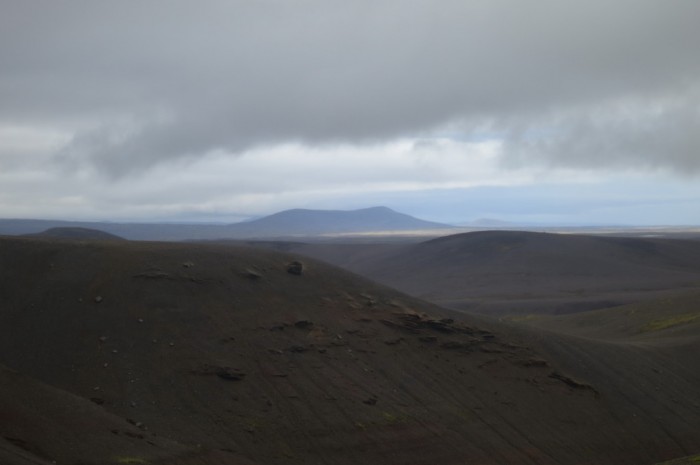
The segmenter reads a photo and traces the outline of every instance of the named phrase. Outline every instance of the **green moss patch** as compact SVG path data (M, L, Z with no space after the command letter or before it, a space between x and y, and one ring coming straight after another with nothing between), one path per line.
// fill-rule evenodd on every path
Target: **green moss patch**
M700 455L691 456L660 463L655 465L695 465L700 464Z
M668 318L655 320L648 323L641 328L641 332L658 331L677 326L690 323L700 318L700 314L686 314L678 315Z

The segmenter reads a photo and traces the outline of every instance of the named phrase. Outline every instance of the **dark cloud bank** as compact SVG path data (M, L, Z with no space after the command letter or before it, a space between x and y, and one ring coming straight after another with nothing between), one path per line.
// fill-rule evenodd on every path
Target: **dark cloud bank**
M362 144L408 134L427 134L446 125L466 137L488 135L505 140L507 162L514 164L540 163L578 167L622 166L666 169L685 173L700 172L698 125L700 121L700 62L698 58L700 2L633 0L570 2L544 0L533 2L490 0L486 1L204 1L93 2L89 1L4 1L0 18L0 123L60 127L76 135L58 154L59 162L93 164L106 173L121 175L177 157L193 157L217 149L238 153L252 147L295 140L310 144L345 142Z

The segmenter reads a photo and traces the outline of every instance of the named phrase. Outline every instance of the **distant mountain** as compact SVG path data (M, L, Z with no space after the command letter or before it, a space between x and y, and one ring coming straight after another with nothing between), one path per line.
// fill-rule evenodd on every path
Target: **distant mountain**
M29 236L61 239L84 240L126 240L119 236L96 229L77 227L53 227L55 228L50 228L40 233L33 234L29 234Z
M452 227L446 224L421 220L406 214L400 213L386 207L374 207L350 211L297 209L287 210L249 222L230 225L229 229L239 237L248 233L257 236L279 236L314 235L390 231L409 231L435 229L444 229Z
M88 222L72 222L44 220L0 219L0 234L11 235L34 234L56 227L74 229L79 228L98 229L131 240L173 241L192 240L278 238L332 234L390 231L406 231L445 229L453 226L439 223L421 220L385 207L373 207L354 211L297 209L284 211L251 221L231 224L180 224Z

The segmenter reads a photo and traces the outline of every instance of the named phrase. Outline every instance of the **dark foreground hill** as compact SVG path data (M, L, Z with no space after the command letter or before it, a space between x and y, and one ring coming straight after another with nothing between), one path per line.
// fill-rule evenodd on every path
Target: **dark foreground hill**
M697 339L662 346L606 343L537 331L528 332L451 313L321 263L271 251L204 245L115 242L73 242L30 239L0 239L0 364L0 439L0 459L2 464L144 464L205 465L317 463L324 464L648 464L700 452L700 377L696 357L678 355L698 353Z
M295 244L291 249L341 266L410 294L450 308L493 314L536 313L568 313L614 306L659 296L670 291L700 288L700 241L688 240L593 236L507 231L484 231L448 236L416 244Z

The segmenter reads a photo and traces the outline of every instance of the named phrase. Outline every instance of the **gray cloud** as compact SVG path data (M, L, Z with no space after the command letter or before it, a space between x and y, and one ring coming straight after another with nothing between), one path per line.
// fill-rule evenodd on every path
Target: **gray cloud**
M700 172L700 134L697 129L700 125L700 93L688 91L682 100L678 95L672 99L661 98L615 102L560 112L545 118L533 119L512 124L503 133L506 144L507 162L519 167L526 166L535 160L559 167L578 167L588 169L615 167L619 168L660 169L683 175L694 175Z
M700 3L692 0L634 0L571 2L548 0L529 2L496 0L432 2L413 0L355 1L147 1L139 2L3 1L0 17L0 124L49 125L74 133L73 140L60 150L59 162L90 163L105 173L121 175L175 158L195 157L217 148L237 153L256 146L297 140L310 144L340 141L361 144L434 129L457 120L465 133L488 124L493 132L505 137L511 163L540 162L571 166L645 166L697 171L697 93L700 77L696 46L700 41ZM624 116L619 102L629 102L641 114Z

